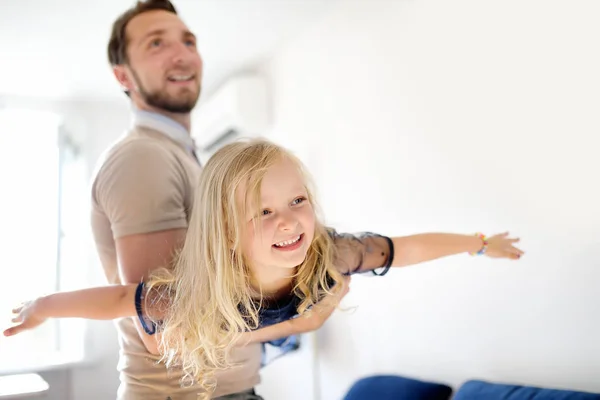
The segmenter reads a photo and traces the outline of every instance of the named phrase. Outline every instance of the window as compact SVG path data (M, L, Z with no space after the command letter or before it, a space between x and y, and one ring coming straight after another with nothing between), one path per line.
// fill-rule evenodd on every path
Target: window
M37 110L6 108L0 110L0 182L2 189L0 200L0 219L2 226L0 237L3 288L0 292L0 320L3 324L2 329L10 325L11 309L20 302L60 290L71 290L82 285L85 281L87 270L86 205L86 167L76 148L63 128L60 117L56 114ZM83 354L83 320L50 320L39 327L10 338L0 337L0 371L10 371L32 368L80 359Z

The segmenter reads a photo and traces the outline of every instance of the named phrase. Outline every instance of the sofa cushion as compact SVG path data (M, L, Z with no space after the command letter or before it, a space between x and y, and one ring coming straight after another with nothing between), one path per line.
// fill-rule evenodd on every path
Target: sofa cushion
M552 400L600 400L600 394L567 390L552 389L529 386L511 385L507 384L493 383L480 380L470 380L463 384L458 390L452 400Z
M344 400L408 400L449 400L452 393L451 387L443 384L432 382L428 382L392 375L377 375L363 378L359 380L353 385L344 398Z

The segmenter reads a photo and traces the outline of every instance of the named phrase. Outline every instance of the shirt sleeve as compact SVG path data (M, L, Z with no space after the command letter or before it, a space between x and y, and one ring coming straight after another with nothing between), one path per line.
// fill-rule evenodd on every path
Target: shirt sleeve
M97 203L109 219L114 238L135 234L187 227L185 200L185 175L183 168L174 156L157 143L147 140L139 140L130 142L113 154L105 163L94 184L94 195Z
M148 335L152 335L156 333L157 329L160 329L163 320L168 311L171 304L172 295L167 286L163 285L148 288L143 281L136 287L135 298L135 306L137 315L144 330Z
M330 230L330 235L333 240L335 248L334 263L340 272L345 275L350 275L360 273L368 273L373 275L382 276L386 274L390 268L392 264L394 256L394 245L391 239L386 236L370 232L365 232L353 234L349 233L339 233L334 230Z

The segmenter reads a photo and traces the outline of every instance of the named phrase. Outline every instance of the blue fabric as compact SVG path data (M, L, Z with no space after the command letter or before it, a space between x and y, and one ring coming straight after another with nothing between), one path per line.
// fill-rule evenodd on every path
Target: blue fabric
M138 285L136 289L134 301L137 315L144 330L148 335L154 335L156 331L156 324L147 317L143 311L142 303L144 296L144 288L145 284L142 280Z
M454 400L552 400L600 400L600 394L563 390L504 384L487 382L479 380L470 380L463 384L456 393Z
M270 308L264 307L259 310L259 328L261 328L292 319L298 316L297 312L297 308L300 303L300 299L296 296L291 296L288 301L278 304L277 307ZM269 364L276 359L299 349L300 347L300 341L299 336L293 335L268 342L262 343L262 355L261 366L263 367Z
M274 360L299 349L301 344L299 335L293 335L272 341L262 343L262 349L261 368L269 364L274 361Z
M390 375L378 375L360 379L354 384L342 400L449 400L452 394L452 388L443 384L432 382L427 382L414 379Z
M259 310L259 328L262 328L292 319L298 316L297 309L300 304L301 300L298 296L292 295L287 300L281 301L276 305L269 307L261 307Z

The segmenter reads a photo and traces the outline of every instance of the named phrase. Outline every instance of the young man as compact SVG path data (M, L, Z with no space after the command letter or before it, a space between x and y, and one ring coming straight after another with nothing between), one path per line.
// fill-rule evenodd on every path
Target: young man
M192 204L194 184L201 170L190 133L190 114L201 92L202 60L197 50L195 36L182 21L170 1L141 1L122 14L114 23L108 47L108 56L116 78L132 101L133 123L129 131L106 151L96 169L92 189L92 228L97 248L106 276L111 284L137 283L157 267L169 266L174 251L184 238ZM136 400L197 400L197 386L182 386L181 373L167 369L159 360L156 338L145 334L136 318L117 321L121 349L119 367L121 383L117 399ZM213 396L241 400L260 399L252 389L258 383L261 357L260 344L240 348L234 359L242 363L240 367L217 376L217 387Z

